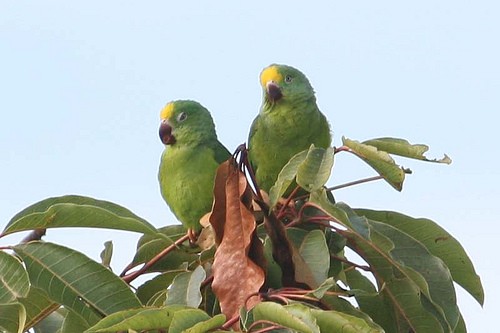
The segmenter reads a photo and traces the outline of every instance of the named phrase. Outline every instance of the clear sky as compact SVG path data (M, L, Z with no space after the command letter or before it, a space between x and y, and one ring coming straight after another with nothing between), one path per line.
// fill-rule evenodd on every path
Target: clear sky
M158 192L157 169L163 147L158 137L159 111L169 101L176 99L196 99L212 111L220 139L231 151L246 140L250 123L257 113L262 98L258 78L261 69L272 63L285 63L299 68L308 76L317 93L319 106L331 123L337 147L343 136L360 140L384 136L403 137L411 142L431 145L430 157L440 157L446 152L454 161L448 166L398 159L404 166L414 169L400 194L382 182L340 190L335 197L353 206L395 210L417 217L430 217L454 235L464 245L484 283L486 295L484 310L458 286L459 305L471 332L496 332L500 298L498 258L500 179L497 141L500 106L500 3L496 1L309 1L256 1L241 3L234 1L83 1L6 1L0 2L0 148L0 225L4 226L13 215L25 207L44 198L68 194L80 194L119 203L159 227L176 221ZM126 232L77 229L49 230L46 240L71 246L97 259L104 241L112 239L115 245L114 269L119 272L131 259L138 235ZM374 175L373 171L355 157L339 154L329 185ZM0 239L0 245L14 244L22 235Z

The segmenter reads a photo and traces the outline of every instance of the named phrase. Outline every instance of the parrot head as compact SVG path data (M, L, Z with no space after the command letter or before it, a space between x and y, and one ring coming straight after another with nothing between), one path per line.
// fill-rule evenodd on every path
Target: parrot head
M298 70L290 66L284 65L273 64L263 70L260 76L260 82L263 89L265 102L272 104L279 103L282 101L288 101L293 102L297 100L314 98L314 91L306 76Z
M213 120L208 110L197 102L188 100L179 100L168 103L161 111L160 117L161 121L159 132L160 140L166 145L182 145L202 142L206 140L210 140L216 138L215 127Z

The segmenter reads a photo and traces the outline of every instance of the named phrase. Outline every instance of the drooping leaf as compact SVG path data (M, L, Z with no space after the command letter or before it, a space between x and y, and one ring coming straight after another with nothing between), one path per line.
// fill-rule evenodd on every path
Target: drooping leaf
M298 185L309 192L317 190L323 187L329 179L334 161L334 149L330 147L326 149L320 148L314 148L313 144L307 153L306 159L298 166L296 180Z
M103 228L123 230L145 233L155 233L156 229L149 223L122 206L106 201L98 200L87 197L72 195L45 199L28 207L14 216L9 222L2 233L4 235L20 231L42 228L77 227Z
M213 279L212 287L219 300L222 313L228 318L234 317L243 305L253 306L256 298L249 296L259 291L264 282L265 276L265 270L256 263L248 253L252 247L254 252L263 254L262 245L256 234L256 221L251 210L252 198L251 190L243 173L235 167L231 167L225 182L225 211L224 220L220 221L214 220L215 215L211 216L210 221L220 241L216 251L213 266ZM223 163L219 168L228 168ZM221 237L220 229L224 229ZM216 182L224 181L217 178ZM216 191L215 195L222 195ZM215 197L216 202L220 199Z
M392 257L406 267L409 267L421 274L427 283L431 300L439 306L444 312L447 321L452 328L455 327L459 319L459 311L456 302L456 296L451 275L448 269L441 259L432 255L427 249L408 235L389 225L373 221L370 221L370 225L379 232L390 239L394 243L395 247L390 253Z
M415 331L429 332L433 329L436 333L443 331L443 325L447 330L449 326L445 319L442 309L431 298L427 282L421 274L412 268L404 266L400 261L393 258L391 253L396 247L395 243L372 226L367 219L354 214L347 205L339 203L334 205L324 196L314 196L315 202L331 215L332 219L344 226L348 230L337 229L348 241L348 246L357 253L369 264L377 279L379 287L384 286L381 292L391 303L397 312L395 317L400 319ZM344 214L340 214L338 210L345 210ZM410 246L417 242L416 240Z
M291 329L299 332L310 333L316 332L306 323L298 316L296 316L291 313L283 306L279 304L272 302L261 302L255 306L252 310L253 318L253 322L261 320L265 320Z
M86 331L84 333L99 333L106 332L127 331L130 329L137 331L144 331L156 329L168 329L176 312L186 308L183 306L172 305L159 308L141 308L130 310L126 310L114 313L106 317Z
M201 283L206 279L206 273L202 266L198 266L194 271L190 272L181 273L176 276L167 294L165 305L184 305L190 307L196 308L202 303L202 296L200 290Z
M0 251L0 304L4 303L8 303L22 297L24 297L28 294L29 288L29 282L28 275L26 271L19 260L6 252Z
M378 138L376 139L368 140L363 142L363 144L368 145L374 146L380 151L384 151L391 154L397 155L420 160L439 163L444 163L449 164L453 161L445 154L443 158L439 159L429 159L423 155L430 149L427 145L419 144L411 144L407 141L403 139L393 138Z
M311 313L317 321L317 323L321 330L321 332L328 332L357 333L361 333L365 332L368 333L385 332L382 330L377 330L372 327L364 320L358 317L349 315L341 312L331 310L329 311L323 311L319 310L311 309Z
M167 288L170 286L176 276L187 271L183 270L175 270L173 271L168 271L156 276L151 280L147 281L142 285L138 287L136 295L142 303L142 304L152 306L156 305L157 306L164 304L166 297Z
M307 156L308 150L305 150L293 156L289 161L282 169L279 174L276 182L271 188L269 192L269 198L270 206L274 207L278 201L280 197L284 194L288 187L291 185L297 174L299 166L303 163Z
M343 144L351 149L351 152L359 157L374 169L393 187L397 190L401 192L404 179L405 179L405 173L403 169L399 167L387 152L377 150L377 148L373 146L357 142L359 141L350 140L344 137L343 140Z
M369 219L386 223L408 234L420 242L435 256L439 257L446 265L450 271L454 281L461 285L467 291L482 305L484 301L484 291L479 277L476 273L472 263L461 244L456 239L437 224L429 219L419 218L413 218L399 213L387 211L377 211L365 209L355 209L356 213Z
M103 266L93 261L83 254L76 251L56 244L40 242L33 242L12 247L23 260L27 268L31 283L47 292L50 299L71 309L88 323L92 325L100 319L97 314L88 304L104 315L110 314L122 310L141 306L140 302L126 283Z
M203 311L198 309L185 309L178 311L174 314L168 333L193 333L198 332L203 333L208 331L213 328L216 328L224 324L226 316L220 315L213 318Z
M113 252L113 245L112 241L108 241L104 243L104 248L100 255L102 265L106 267L110 268L110 265Z
M4 304L0 304L0 331L7 333L20 333L24 332L24 330L26 319L26 311L24 307L21 303L13 302L15 303Z
M60 305L50 300L46 292L39 288L32 286L31 287L27 296L18 300L25 307L26 311L26 316L25 331L49 315L60 307Z

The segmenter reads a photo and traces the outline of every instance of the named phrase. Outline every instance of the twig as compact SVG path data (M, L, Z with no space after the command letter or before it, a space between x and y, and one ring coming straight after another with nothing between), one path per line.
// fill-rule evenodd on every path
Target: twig
M201 289L207 286L213 282L214 278L213 274L208 277L201 283L200 288Z
M251 332L256 326L261 325L267 324L272 326L270 326L266 327L254 332L254 333L259 332L268 332L267 330L265 331L261 331L264 329L271 328L269 327L274 327L274 329L279 328L285 328L282 326L278 325L274 322L266 320L258 320L251 324L247 330L247 332Z
M254 187L257 196L259 200L264 201L264 200L260 191L260 189L257 183L255 175L248 159L248 152L249 150L247 149L245 144L241 144L238 148L238 149L241 153L241 162L245 167L248 172L251 181Z
M187 234L183 236L177 240L172 244L166 248L161 252L154 257L138 270L130 274L123 276L122 278L126 283L130 284L132 281L143 273L153 265L185 241L189 239L189 233L185 233Z
M331 258L345 263L351 266L359 268L366 271L372 272L372 269L368 266L363 265L359 265L348 260L342 257L338 256L334 254L330 254Z
M46 233L46 228L41 228L33 230L32 230L26 237L22 239L21 243L27 243L31 241L34 241L41 240L41 239Z
M300 186L297 185L290 195L289 195L279 212L277 216L278 219L280 219L286 208L289 204L293 198L297 193L300 189Z
M239 315L236 315L224 323L221 327L226 330L233 326L235 323L239 321L240 317Z

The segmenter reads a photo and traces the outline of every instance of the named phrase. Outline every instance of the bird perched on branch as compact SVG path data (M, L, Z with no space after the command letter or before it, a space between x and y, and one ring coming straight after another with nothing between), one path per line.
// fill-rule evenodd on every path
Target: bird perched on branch
M210 211L212 206L214 182L216 171L220 164L228 159L232 154L218 141L213 120L208 110L196 101L181 100L168 103L161 111L161 123L159 131L160 138L165 146L161 159L158 178L162 195L175 216L189 230L191 240L195 239L193 235L201 229L200 218Z
M249 159L256 176L256 180L260 188L268 192L276 181L279 173L285 164L296 154L309 148L312 143L317 147L326 148L331 145L331 134L328 122L317 106L314 91L306 76L298 70L290 66L273 64L263 70L260 76L260 81L263 91L263 100L259 114L252 123L249 136Z

